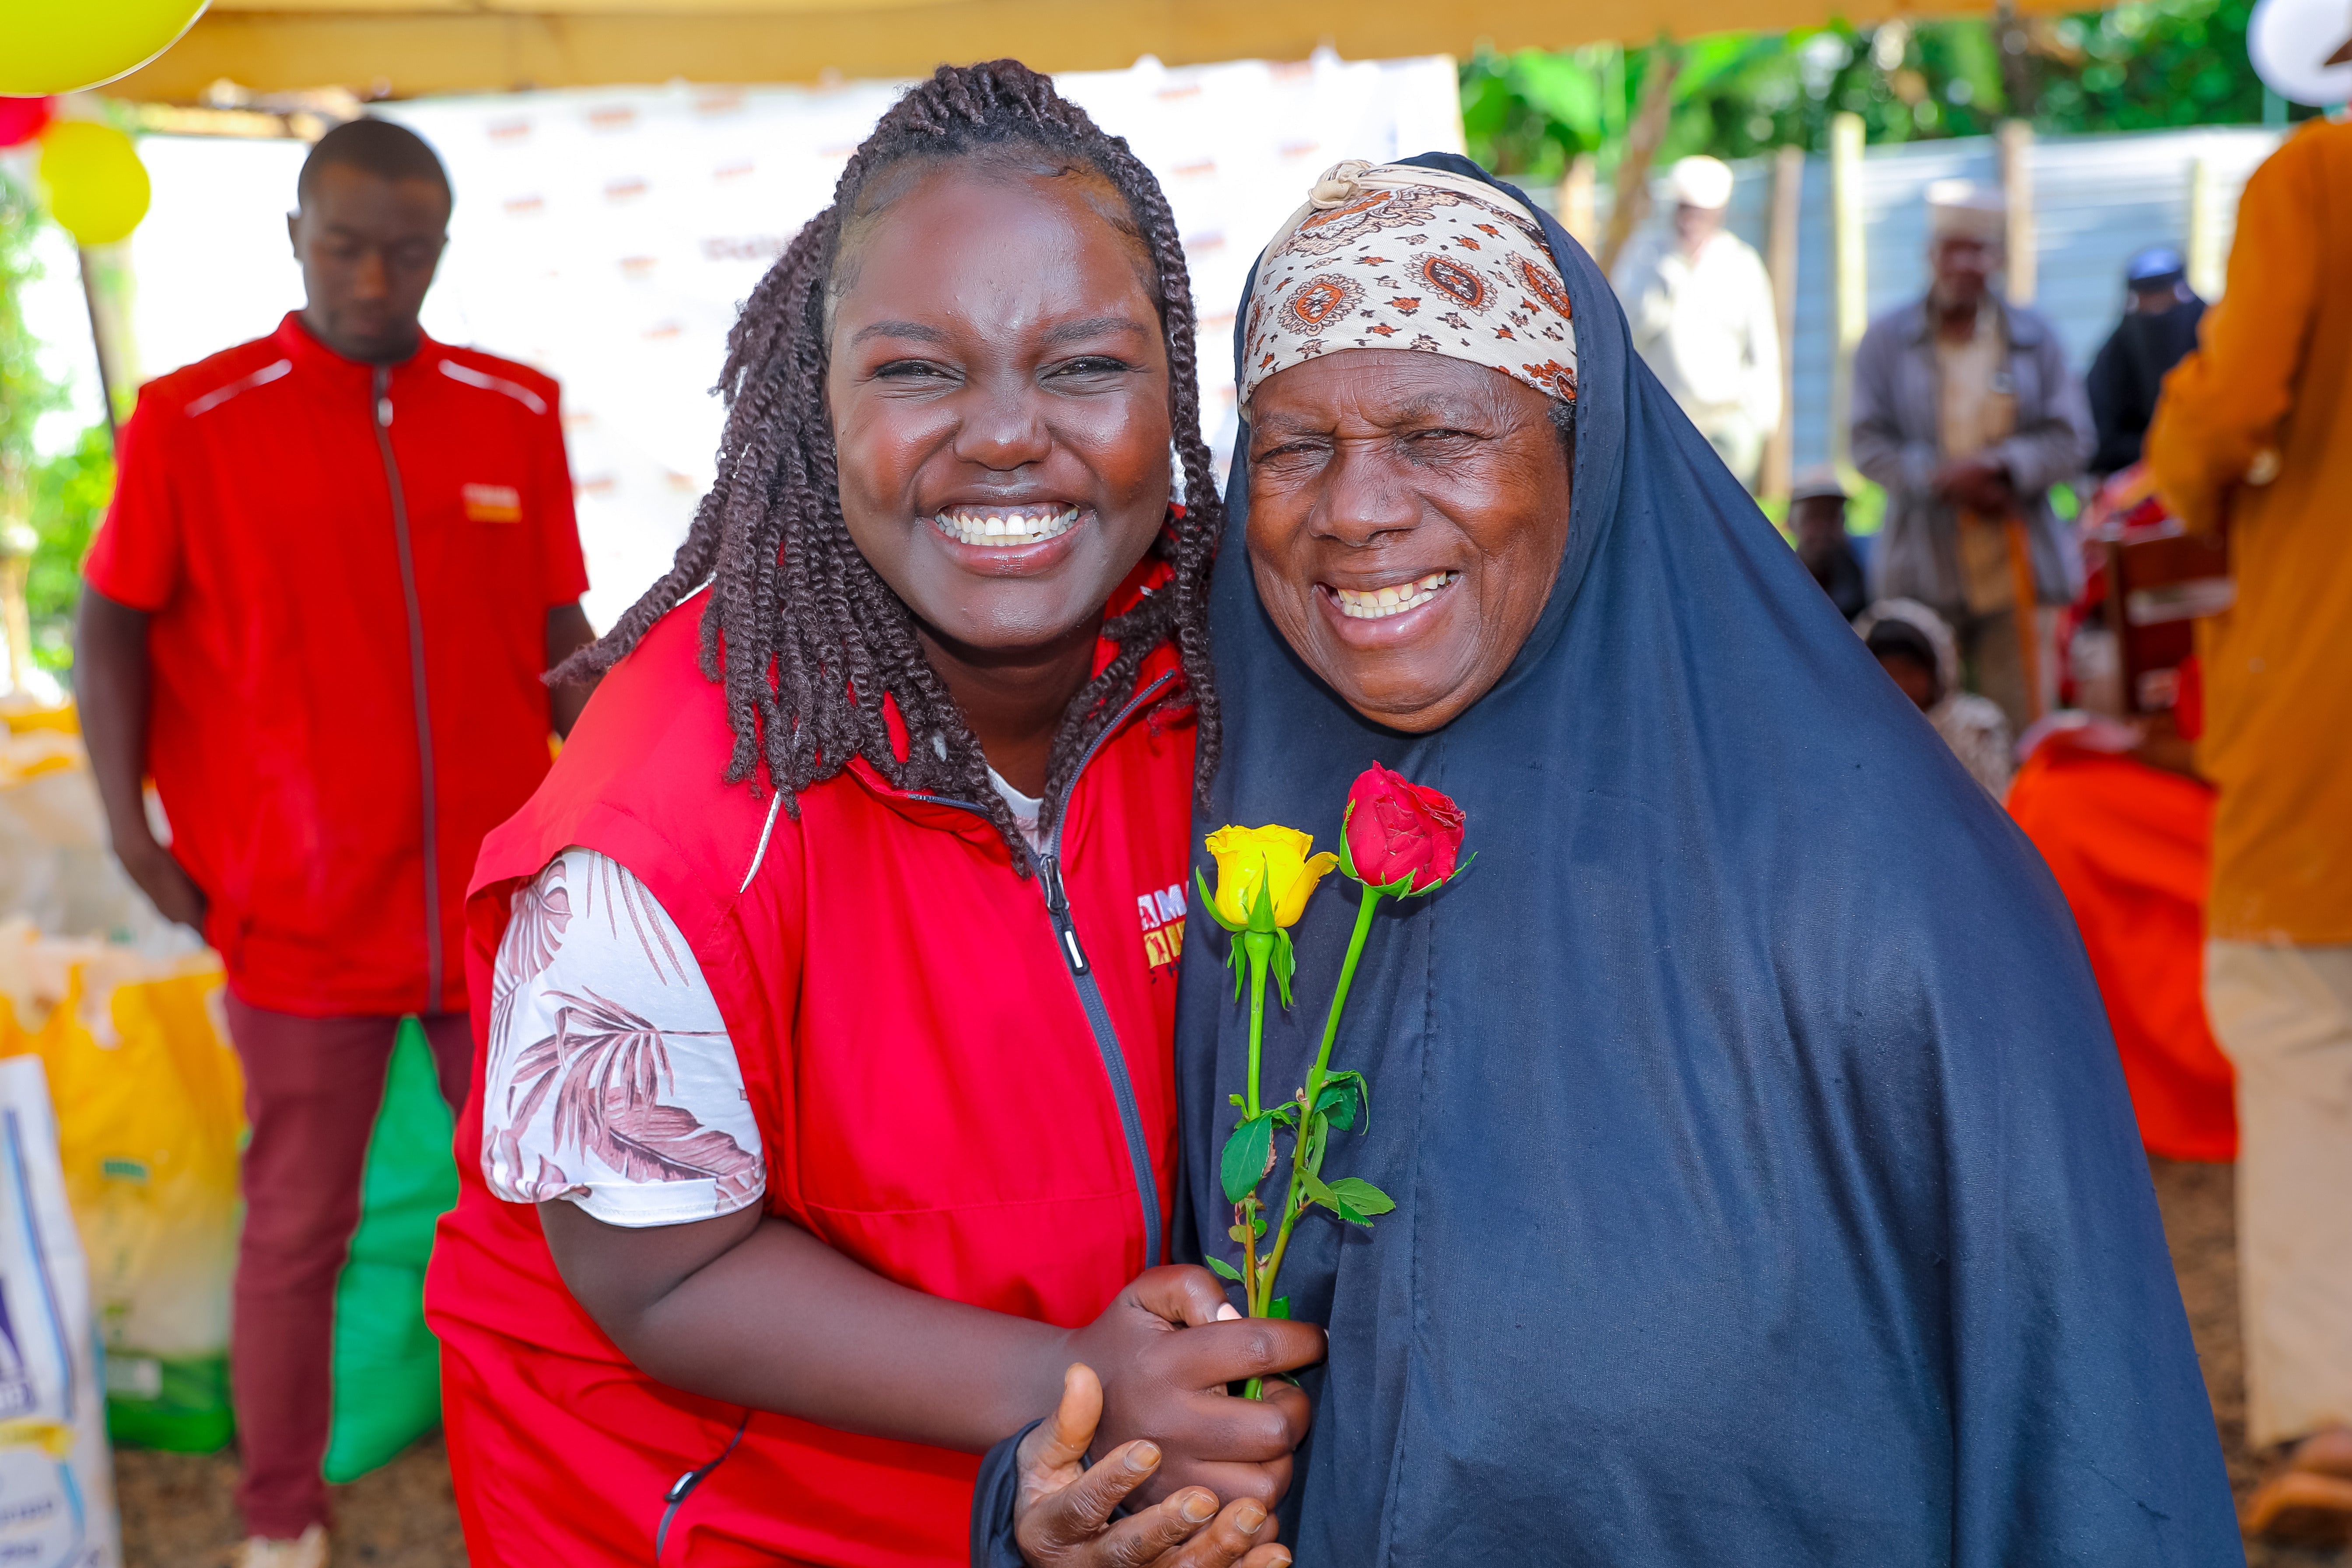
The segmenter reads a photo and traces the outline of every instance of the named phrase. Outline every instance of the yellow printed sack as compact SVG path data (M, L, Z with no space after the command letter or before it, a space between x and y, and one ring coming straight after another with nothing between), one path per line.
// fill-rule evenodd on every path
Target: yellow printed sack
M213 954L159 960L111 943L35 937L27 921L0 923L0 1057L38 1056L54 1096L66 1192L87 1252L91 1298L104 1344L109 1431L117 1441L194 1452L223 1447L234 1432L227 1383L228 1309L236 1253L238 1151L243 1131L241 1075L218 1013L223 975Z

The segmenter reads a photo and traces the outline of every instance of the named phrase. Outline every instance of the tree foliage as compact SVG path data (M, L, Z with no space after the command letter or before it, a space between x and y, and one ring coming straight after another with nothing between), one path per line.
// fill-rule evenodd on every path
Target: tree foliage
M0 485L21 489L37 540L27 589L37 663L61 671L70 666L69 625L79 593L79 564L112 492L113 465L110 434L102 422L81 431L72 447L44 458L35 445L35 428L43 416L68 405L67 390L47 375L38 361L39 345L26 326L20 304L26 287L42 275L32 247L38 226L47 221L23 187L0 171Z
M73 448L35 463L32 471L32 515L38 542L32 562L27 594L34 637L35 661L44 668L62 672L71 666L70 625L80 590L79 569L93 533L110 500L114 482L114 458L111 434L102 422L82 429Z
M39 279L43 270L32 252L33 237L43 217L24 187L0 169L0 484L13 472L22 474L34 460L33 431L41 415L64 405L65 393L46 376L37 361L38 344L25 325L20 303L26 287Z
M1471 155L1498 171L1538 182L1557 178L1577 153L1594 153L1604 174L1612 169L1645 78L1673 49L1680 60L1661 163L1698 152L1732 159L1790 144L1822 152L1835 113L1859 113L1871 143L1988 134L2000 119L2021 114L2045 134L2258 121L2264 100L2247 58L2246 35L2253 0L2134 0L2108 10L2050 18L1977 18L1856 27L1843 22L1776 34L1721 34L1681 45L1596 45L1568 53L1481 51L1462 68L1463 107Z

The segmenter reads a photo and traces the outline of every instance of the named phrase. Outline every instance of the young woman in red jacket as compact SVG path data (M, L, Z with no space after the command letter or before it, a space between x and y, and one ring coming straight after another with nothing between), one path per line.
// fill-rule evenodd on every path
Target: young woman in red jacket
M608 673L545 786L484 845L468 915L478 1081L459 1134L465 1192L441 1232L427 1302L444 1347L452 1468L475 1563L805 1563L876 1568L963 1563L974 1456L1053 1404L1074 1363L1100 1377L1105 1420L1094 1451L1144 1477L1121 1548L1089 1542L1057 1562L1275 1565L1288 1553L1258 1539L1307 1416L1295 1388L1263 1405L1225 1396L1226 1382L1315 1361L1318 1330L1234 1321L1213 1275L1160 1265L1175 1184L1171 1039L1191 795L1217 754L1203 599L1220 513L1198 419L1190 291L1169 206L1148 171L1036 74L1000 62L940 73L893 108L744 309L730 338L719 477L670 572L581 662ZM1171 507L1171 456L1192 505Z

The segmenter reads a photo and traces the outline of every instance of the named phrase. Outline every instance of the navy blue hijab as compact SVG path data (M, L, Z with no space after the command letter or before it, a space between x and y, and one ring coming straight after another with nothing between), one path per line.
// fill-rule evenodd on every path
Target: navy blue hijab
M1329 1363L1307 1379L1318 1413L1284 1517L1304 1568L1682 1568L2221 1564L2242 1558L2217 1439L2108 1026L2071 917L2035 852L1895 688L1631 348L1623 316L1596 264L1548 218L1544 226L1575 309L1580 390L1570 542L1541 621L1497 688L1437 733L1408 737L1360 719L1293 655L1258 604L1247 555L1247 430L1237 448L1213 610L1226 753L1194 840L1223 823L1286 823L1334 843L1348 783L1374 758L1460 801L1477 864L1441 894L1383 908L1336 1050L1371 1083L1369 1131L1335 1135L1325 1174L1365 1176L1398 1200L1369 1234L1305 1218L1283 1273L1295 1314L1330 1325ZM1191 1245L1233 1259L1217 1159L1243 1080L1247 1020L1223 964L1225 936L1201 919L1181 973L1179 1070ZM1270 1096L1301 1083L1355 912L1356 888L1334 876L1298 928L1298 1006L1268 1021L1264 1082ZM1433 153L1412 163L1486 180L1465 159Z

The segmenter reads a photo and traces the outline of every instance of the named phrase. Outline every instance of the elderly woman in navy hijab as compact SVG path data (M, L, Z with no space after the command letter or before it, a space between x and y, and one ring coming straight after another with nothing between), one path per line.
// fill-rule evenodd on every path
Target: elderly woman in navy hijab
M1634 355L1605 279L1560 228L1465 159L1435 153L1393 166L1339 165L1261 258L1236 330L1243 411L1213 617L1227 752L1198 827L1280 822L1335 839L1347 784L1374 759L1460 802L1477 863L1435 896L1383 906L1357 977L1335 1058L1370 1080L1369 1127L1332 1146L1324 1174L1365 1177L1398 1202L1371 1229L1302 1224L1283 1272L1294 1315L1328 1324L1328 1362L1304 1380L1318 1409L1280 1516L1300 1563L1331 1568L1562 1564L1577 1568L2204 1565L2242 1560L2220 1449L2105 1014L2065 905L2035 853L1864 651L1729 473ZM1217 1163L1246 1052L1246 1017L1205 929L1182 973L1179 1060L1192 1248L1234 1260ZM1336 882L1297 929L1300 1006L1267 1020L1265 1082L1301 1082L1355 913L1352 885Z

